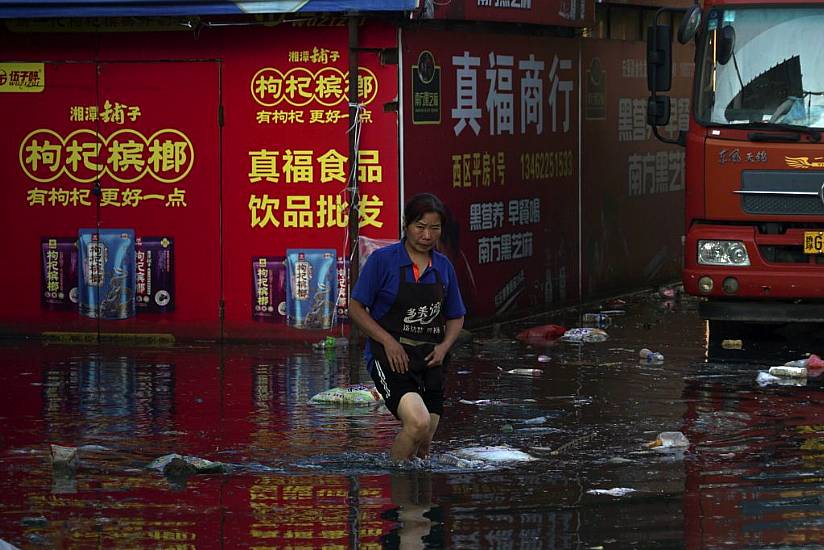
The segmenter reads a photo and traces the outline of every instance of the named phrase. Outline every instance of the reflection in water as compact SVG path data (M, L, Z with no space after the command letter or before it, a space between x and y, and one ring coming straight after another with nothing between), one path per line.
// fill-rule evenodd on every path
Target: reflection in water
M426 542L433 526L433 521L429 518L433 508L432 495L432 473L428 471L401 471L391 473L391 502L398 507L391 512L400 526L383 539L385 548L400 548L406 550L422 549L426 547Z
M824 536L819 525L824 486L820 474L824 445L822 379L809 379L805 387L757 386L756 371L815 350L798 344L756 348L745 337L742 350L724 350L730 358L705 358L705 326L697 320L694 304L684 300L664 307L660 301L640 296L610 327L607 343L534 347L509 338L525 327L521 324L457 349L446 390L446 410L432 454L447 455L468 447L507 445L539 460L475 469L434 462L403 470L393 468L386 456L398 426L383 406L348 408L307 403L314 393L349 383L360 364L350 365L348 355L296 349L239 346L117 349L5 344L0 380L0 539L22 548L378 548L386 546L417 548L698 548L818 545ZM182 485L145 466L170 452L228 464L227 473L191 474ZM682 453L660 453L645 446L663 431L683 431L692 444ZM79 464L68 476L50 466L50 443L78 448ZM663 365L639 365L637 352L644 346L664 353ZM517 376L501 372L517 368L542 369L541 376ZM533 324L558 323L575 326L577 319L532 319ZM608 496L613 488L634 489L624 496Z

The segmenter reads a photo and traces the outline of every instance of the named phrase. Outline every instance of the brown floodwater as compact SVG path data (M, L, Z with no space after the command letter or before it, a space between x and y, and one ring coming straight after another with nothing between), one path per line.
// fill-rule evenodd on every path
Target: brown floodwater
M396 467L385 456L399 425L381 406L343 407L308 403L313 394L366 378L363 366L344 349L317 351L306 345L251 346L96 347L7 342L0 346L4 358L0 370L0 542L19 548L496 548L814 548L824 542L824 394L818 377L794 386L756 384L757 372L819 350L811 339L779 339L773 345L762 335L742 339L742 350L708 346L706 325L698 319L693 299L666 300L654 292L604 307L626 311L612 318L605 343L528 345L513 338L522 329L549 323L577 326L579 309L473 332L473 342L459 345L450 368L445 415L435 441L432 461ZM222 471L173 476L148 466L170 452L220 462ZM477 446L506 446L529 454L534 460L518 462L451 462L439 459ZM77 448L76 467L60 468L52 464L50 444ZM684 433L690 445L673 450L648 446L665 431ZM637 358L642 346L665 354L663 364L643 364ZM507 373L513 369L540 369L534 374Z

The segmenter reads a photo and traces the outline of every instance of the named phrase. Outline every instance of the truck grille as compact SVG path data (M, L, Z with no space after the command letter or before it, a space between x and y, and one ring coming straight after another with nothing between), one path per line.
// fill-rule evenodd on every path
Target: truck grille
M802 264L807 265L811 264L816 265L824 264L824 255L805 255L801 246L758 245L758 249L761 256L767 263L788 264Z
M824 204L819 194L824 184L824 172L818 171L743 171L741 179L741 189L735 192L741 195L741 206L743 211L749 214L794 215L824 216Z

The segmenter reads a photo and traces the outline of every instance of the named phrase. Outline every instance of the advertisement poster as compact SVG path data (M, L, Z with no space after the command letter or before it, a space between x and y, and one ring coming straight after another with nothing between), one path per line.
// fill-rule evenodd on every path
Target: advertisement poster
M462 293L470 315L498 316L529 308L565 304L577 298L578 170L578 58L576 41L554 38L478 33L449 34L415 29L404 36L403 74L407 100L404 157L406 196L430 190L440 197L449 209L450 219L441 238L441 246L456 268Z
M283 257L287 268L284 313L277 317L282 337L316 338L304 333L321 330L341 331L346 320L347 286L343 266L350 256L349 243L350 188L355 182L359 190L357 215L359 235L397 238L399 225L397 112L383 108L397 96L397 65L381 63L377 51L359 51L358 94L361 100L353 121L349 111L349 57L346 26L290 28L282 25L275 36L258 29L246 33L250 40L257 31L269 46L264 51L257 48L258 41L249 40L238 46L234 63L226 65L226 131L234 137L224 142L224 239L232 244L232 255L240 260L224 264L225 317L223 327L226 337L277 337L267 323L249 323L250 316L256 315L260 299L249 287L249 266L254 258ZM358 34L365 46L395 46L397 39L391 27L366 26ZM315 278L307 288L291 283L307 282L288 270L305 265L309 261L315 276L323 274L319 288ZM354 170L357 182L348 181L353 162L349 148L349 134L354 131L358 147ZM325 258L315 259L309 251L323 249ZM313 295L297 297L308 288ZM333 293L314 303L321 293ZM303 260L298 260L297 251L305 252Z
M16 85L0 87L0 114L8 123L0 138L2 215L7 225L0 242L18 252L16 269L1 271L0 283L16 290L0 307L0 331L7 333L166 333L178 338L253 339L292 338L291 331L307 329L306 324L289 324L279 310L276 266L264 265L268 281L257 278L260 258L286 258L288 249L331 249L336 311L312 330L342 329L348 296L345 268L349 259L351 188L358 187L358 233L371 238L399 237L398 111L389 107L397 96L397 65L382 62L379 51L397 46L396 30L391 26L364 22L359 32L358 104L352 117L349 107L349 49L345 17L236 28L212 29L197 35L186 31L146 33L139 26L95 33L74 29L64 48L58 26L21 34L0 29L5 49L0 64ZM79 241L80 229L131 230L130 258L133 275L120 281L129 288L95 286L82 262L99 262L97 243ZM98 311L106 297L92 296L97 292L129 292L130 299L104 315ZM350 135L356 136L354 159L350 150Z
M642 42L625 42L619 50L611 40L590 40L583 42L582 215L583 263L583 293L588 296L609 296L626 289L659 284L680 279L682 251L680 238L684 233L684 147L659 142L646 121L648 92L646 78L646 45ZM688 126L693 65L691 47L673 47L674 63L670 124L658 130L671 140Z

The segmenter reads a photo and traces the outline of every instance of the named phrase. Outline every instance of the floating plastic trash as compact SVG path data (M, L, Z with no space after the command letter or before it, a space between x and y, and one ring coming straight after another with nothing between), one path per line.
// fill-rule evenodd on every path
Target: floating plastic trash
M639 351L639 355L641 362L652 364L658 364L663 363L664 359L664 355L659 352L654 352L647 348L643 348Z
M434 455L432 458L432 462L440 463L441 464L454 466L463 469L480 469L485 467L486 463L481 460L476 460L464 458L461 458L452 454L447 453L443 453L438 455Z
M603 329L588 327L584 327L580 328L575 328L567 330L559 340L566 342L585 343L596 343L605 341L608 339L608 335Z
M806 378L781 377L772 375L764 371L759 371L756 380L757 384L762 387L775 384L775 385L790 386L806 386L807 382Z
M566 328L562 326L554 324L548 324L530 328L520 332L516 335L516 339L525 343L532 345L550 345L554 343L565 334Z
M66 471L75 471L79 462L78 452L76 447L70 447L51 444L50 447L50 452L52 464L54 468Z
M544 371L540 369L528 368L518 368L507 370L505 370L498 366L499 371L509 374L524 375L542 375Z
M463 448L453 452L456 457L472 460L479 460L487 463L492 462L518 462L538 460L538 459L524 452L504 444L503 446L484 446Z
M226 464L192 456L180 455L176 453L172 453L159 457L146 466L150 469L165 472L170 463L174 461L181 461L186 463L193 469L193 473L224 473L228 468Z
M312 345L313 349L318 350L337 349L344 348L348 347L348 338L342 337L327 336L327 337L317 342Z
M586 492L590 494L601 495L607 495L609 496L620 497L637 491L631 488L626 488L618 487L620 488L604 489L591 489Z
M769 368L769 374L773 376L779 377L802 378L807 378L807 369L804 367L783 365L785 366L774 366Z
M529 398L524 399L510 399L504 400L482 399L474 400L462 399L458 402L464 404L483 406L486 405L515 405L523 403L533 403L537 400Z
M685 448L689 446L689 441L683 433L679 432L661 432L656 439L651 443L648 446L652 448Z
M355 384L353 385L337 387L318 393L310 399L310 403L321 404L333 404L363 406L377 404L384 400L374 385Z

